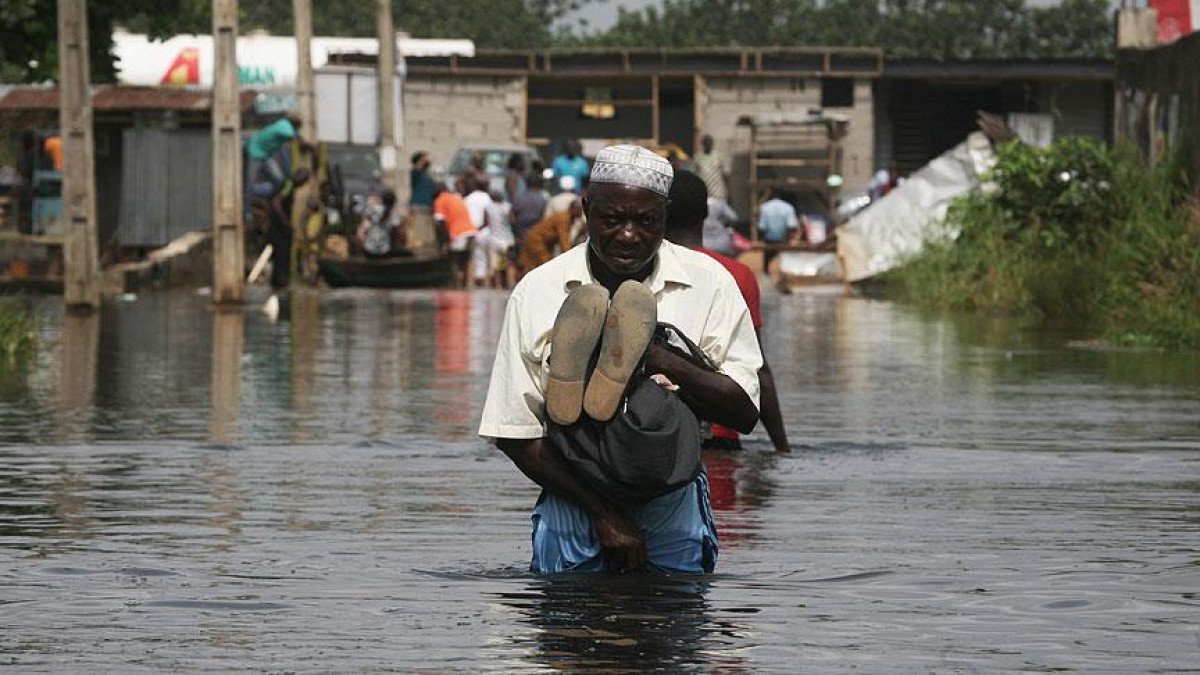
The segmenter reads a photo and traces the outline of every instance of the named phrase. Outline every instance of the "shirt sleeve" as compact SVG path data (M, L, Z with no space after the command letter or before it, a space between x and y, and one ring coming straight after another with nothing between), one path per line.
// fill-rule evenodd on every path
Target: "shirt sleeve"
M478 434L493 443L497 438L532 439L544 436L542 418L544 407L544 390L541 378L541 361L536 344L531 343L531 326L527 325L528 319L522 309L522 296L514 291L507 305Z
M719 282L718 290L707 323L705 333L698 346L717 364L719 371L734 380L750 397L756 408L759 408L759 387L758 372L763 362L750 312L732 276L726 273Z

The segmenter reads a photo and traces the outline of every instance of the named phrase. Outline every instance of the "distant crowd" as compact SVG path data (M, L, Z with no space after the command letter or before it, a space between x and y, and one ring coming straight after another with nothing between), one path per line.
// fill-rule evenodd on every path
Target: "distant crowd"
M359 246L368 256L382 256L399 247L414 248L432 238L441 239L450 251L456 287L511 288L521 277L587 238L582 199L591 168L577 140L563 142L562 150L547 167L539 160L518 152L511 153L502 172L490 166L484 152L476 152L465 171L442 182L432 177L429 153L417 152L411 157L409 218L403 222L394 212L395 195L387 192L373 199L365 211L357 236ZM679 153L665 152L667 159L678 168L689 166L703 179L709 190L709 215L704 228L705 247L731 256L749 247L747 241L732 228L738 217L727 201L725 161L714 151L712 137L704 136L701 153L689 161Z

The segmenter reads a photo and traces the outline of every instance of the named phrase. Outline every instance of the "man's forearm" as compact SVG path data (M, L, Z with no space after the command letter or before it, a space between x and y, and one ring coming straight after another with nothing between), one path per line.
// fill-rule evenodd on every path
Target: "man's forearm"
M615 507L609 501L602 497L576 475L566 463L561 454L544 438L536 439L498 439L499 447L529 479L558 496L578 505L593 515L614 511Z
M662 373L680 388L677 394L701 418L748 434L758 421L758 412L749 396L733 379L719 372L713 372L697 366L669 350L657 345L651 345L646 367L649 373Z

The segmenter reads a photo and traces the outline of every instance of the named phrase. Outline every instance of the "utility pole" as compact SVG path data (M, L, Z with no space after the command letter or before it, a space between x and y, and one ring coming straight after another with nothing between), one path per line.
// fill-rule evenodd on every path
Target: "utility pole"
M312 0L293 0L293 13L298 65L297 72L296 95L301 123L297 133L309 143L316 143L315 92L311 53L312 25ZM303 278L317 273L315 259L306 252L311 250L306 223L307 205L310 198L319 195L318 186L322 178L319 171L321 167L319 153L314 152L295 157L292 168L293 174L298 167L307 167L311 172L312 179L296 190L290 221L295 231L293 239L293 260L297 251L305 251L300 264Z
M100 287L96 222L96 201L94 165L93 115L91 102L86 0L57 0L60 83L60 122L63 150L62 193L65 212L64 267L64 300L67 308L91 312L100 305Z
M377 67L379 112L378 113L379 147L382 175L381 180L385 187L397 192L399 191L398 167L398 150L396 143L395 115L396 111L395 75L396 67L396 41L390 0L377 0L377 38L379 43Z
M214 75L212 93L213 191L213 301L217 304L242 303L244 295L244 249L242 219L243 188L238 70L236 59L236 44L238 32L238 0L213 0Z
M294 24L298 61L296 94L302 123L300 133L303 138L311 142L315 142L316 134L314 79L311 55L312 23L312 7L311 0L293 0Z

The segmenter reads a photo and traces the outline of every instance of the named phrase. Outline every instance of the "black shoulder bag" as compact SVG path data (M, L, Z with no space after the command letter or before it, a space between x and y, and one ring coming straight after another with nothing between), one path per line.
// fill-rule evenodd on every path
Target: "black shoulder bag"
M658 384L640 366L631 379L621 407L609 422L597 422L584 415L574 424L563 426L551 421L547 423L548 436L577 474L599 492L619 504L642 504L687 485L701 473L701 423L693 412L677 395ZM671 350L695 364L710 371L717 370L711 360L679 330L670 324L658 323L653 341Z

